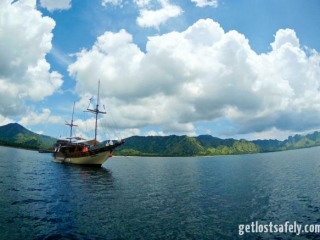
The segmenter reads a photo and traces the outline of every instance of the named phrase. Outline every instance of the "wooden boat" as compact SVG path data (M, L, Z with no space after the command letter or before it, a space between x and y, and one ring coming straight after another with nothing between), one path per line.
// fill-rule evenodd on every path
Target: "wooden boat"
M99 80L98 89L98 95L96 107L93 110L88 107L86 112L89 112L95 114L95 135L94 139L90 140L86 140L82 138L72 136L72 130L74 126L78 126L73 123L74 107L73 108L71 123L66 122L66 125L70 126L70 137L66 139L60 139L54 144L53 155L53 161L55 162L77 164L84 165L88 165L101 166L108 158L112 157L112 152L118 147L125 143L123 140L117 141L105 141L104 144L97 141L97 134L98 126L97 128L98 116L100 114L105 114L107 113L99 110L99 98L100 82Z

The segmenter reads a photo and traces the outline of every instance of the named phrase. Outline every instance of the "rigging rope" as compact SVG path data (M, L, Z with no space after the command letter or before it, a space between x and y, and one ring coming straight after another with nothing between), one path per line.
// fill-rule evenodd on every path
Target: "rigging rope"
M122 139L122 135L121 137L120 133L118 133L114 130L115 128L118 129L117 125L113 117L112 112L110 108L109 106L108 111L109 112L113 122L114 126L114 128L111 128L113 131L115 135L116 136L117 136L120 141ZM104 108L105 108L105 107L103 104Z

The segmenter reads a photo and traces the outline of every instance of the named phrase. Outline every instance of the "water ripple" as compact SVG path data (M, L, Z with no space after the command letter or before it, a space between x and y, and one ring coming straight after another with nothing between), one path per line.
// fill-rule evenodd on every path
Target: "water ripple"
M113 157L101 168L95 168L60 164L51 162L50 155L16 149L0 148L1 168L0 193L2 197L0 207L0 235L4 239L238 239L238 224L249 224L254 221L265 223L272 221L279 224L289 220L305 224L319 223L320 194L318 183L320 168L316 169L320 148L267 154L257 154L241 156L203 158L133 158L133 162L127 158ZM298 239L293 235L283 235L271 234L250 234L246 236L250 239ZM305 234L299 238L314 239L319 235Z

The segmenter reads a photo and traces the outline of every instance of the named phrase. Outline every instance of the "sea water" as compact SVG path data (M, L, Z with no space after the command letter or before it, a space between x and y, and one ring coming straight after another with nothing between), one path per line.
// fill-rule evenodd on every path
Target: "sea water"
M4 147L0 147L0 239L239 239L313 239L320 238L320 233L272 232L255 232L256 228L251 226L257 223L262 226L271 224L301 224L302 226L320 224L320 147L282 152L245 155L210 157L112 157L99 168L55 163L51 161L51 155L25 150ZM250 232L243 232L239 235L241 225L251 225Z

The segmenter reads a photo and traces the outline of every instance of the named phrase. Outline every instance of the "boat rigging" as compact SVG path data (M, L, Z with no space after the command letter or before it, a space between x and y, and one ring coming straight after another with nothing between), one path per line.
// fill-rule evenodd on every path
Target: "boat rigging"
M70 163L75 164L88 165L101 166L108 158L112 157L112 153L115 149L124 144L124 140L114 141L104 141L105 144L101 143L97 141L98 129L98 115L107 113L99 110L99 104L100 80L98 83L98 95L96 107L93 109L90 108L90 103L86 111L95 114L95 135L93 140L86 140L82 138L72 136L73 127L78 126L73 123L74 111L75 103L74 103L71 122L70 123L66 122L66 123L70 128L70 136L67 140L59 139L54 146L53 155L53 161L64 163ZM76 140L78 141L71 141Z

